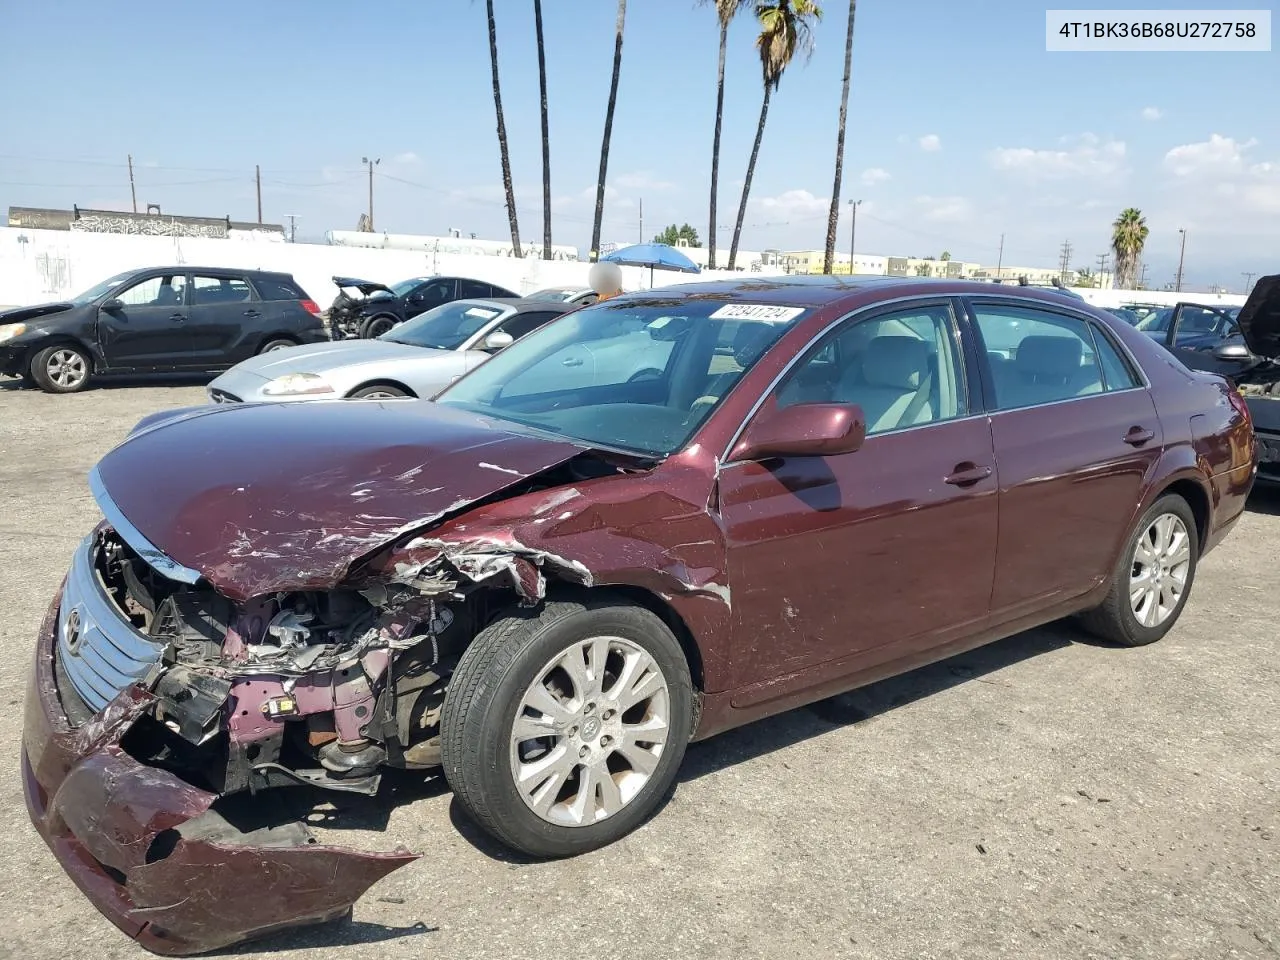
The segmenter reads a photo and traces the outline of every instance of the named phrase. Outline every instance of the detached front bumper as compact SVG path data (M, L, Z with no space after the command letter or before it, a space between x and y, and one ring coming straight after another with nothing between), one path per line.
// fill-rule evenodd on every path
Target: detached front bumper
M122 749L121 740L136 720L151 707L152 696L140 686L127 687L86 725L72 728L63 710L53 668L59 600L53 602L40 629L33 672L26 698L21 766L25 797L31 821L76 885L109 920L152 952L182 956L216 949L279 930L341 917L374 882L418 857L406 852L375 854L299 841L305 830L241 833L210 809L218 798L164 770L141 763Z

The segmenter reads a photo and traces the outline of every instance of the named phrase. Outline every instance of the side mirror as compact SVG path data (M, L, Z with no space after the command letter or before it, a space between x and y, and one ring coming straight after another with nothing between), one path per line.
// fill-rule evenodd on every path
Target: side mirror
M762 413L749 425L730 457L736 460L804 456L829 456L855 452L862 446L866 433L865 415L858 404L821 403L806 403L779 408L773 407Z
M118 298L112 298L102 302L100 309L110 313L118 312L124 309L123 301Z
M409 303L420 304L426 301L426 296L420 291L411 294L408 298Z
M482 349L488 351L499 351L506 348L515 342L515 338L509 333L499 330L491 333L484 339Z
M1213 348L1212 353L1215 359L1226 361L1246 362L1253 359L1252 355L1244 343L1237 341L1225 341L1218 344Z

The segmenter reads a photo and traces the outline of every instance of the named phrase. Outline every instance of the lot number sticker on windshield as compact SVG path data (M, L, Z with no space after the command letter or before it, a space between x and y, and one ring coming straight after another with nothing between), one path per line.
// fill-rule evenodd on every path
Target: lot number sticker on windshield
M489 310L481 308L470 308L464 312L466 316L477 317L487 320L497 316L500 311Z
M800 308L755 304L730 304L719 308L709 315L714 319L739 320L772 323L786 323L803 313L805 308Z

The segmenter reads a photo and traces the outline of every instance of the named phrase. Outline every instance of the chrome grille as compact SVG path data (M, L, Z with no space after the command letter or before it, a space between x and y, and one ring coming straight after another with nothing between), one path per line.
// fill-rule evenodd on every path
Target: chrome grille
M60 605L58 625L58 656L65 674L75 691L92 711L100 711L123 689L144 678L159 660L165 645L140 633L118 609L101 582L93 563L93 536L82 543L75 553Z

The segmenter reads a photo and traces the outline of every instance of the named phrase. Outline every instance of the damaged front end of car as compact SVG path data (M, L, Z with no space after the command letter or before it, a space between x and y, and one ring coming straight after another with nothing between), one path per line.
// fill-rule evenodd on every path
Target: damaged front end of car
M543 598L548 577L589 586L593 577L583 565L496 534L432 539L441 524L481 504L619 470L573 445L529 455L527 477L486 465L469 480L470 498L425 485L396 467L383 489L446 505L409 523L385 516L386 530L349 535L303 527L310 519L276 511L277 529L245 550L240 531L226 542L226 563L182 565L127 519L145 514L141 496L124 511L96 468L90 483L106 518L81 544L41 631L25 717L23 767L29 813L39 831L82 891L114 923L153 952L178 955L210 951L276 930L341 917L374 882L418 857L407 851L372 853L321 845L302 822L277 816L270 801L298 787L373 797L390 768L427 771L440 765L440 714L452 669L470 640L503 610ZM131 434L132 457L156 438L149 423ZM266 508L255 501L247 515L259 517ZM187 431L205 418L181 420Z

